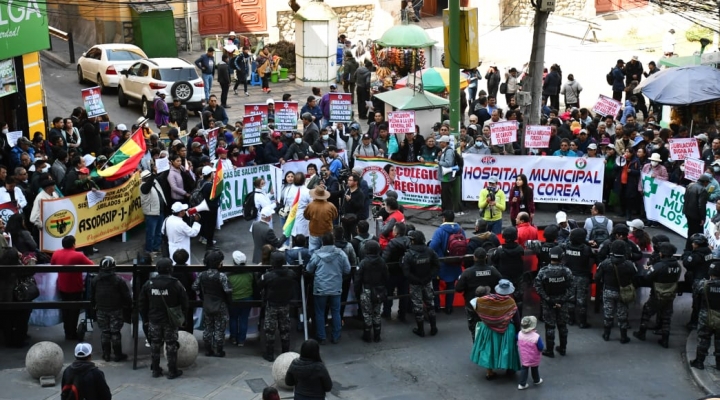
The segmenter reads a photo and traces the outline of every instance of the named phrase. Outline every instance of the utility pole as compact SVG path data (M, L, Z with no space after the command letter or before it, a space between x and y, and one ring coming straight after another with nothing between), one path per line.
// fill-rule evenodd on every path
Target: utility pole
M533 40L532 48L529 66L529 86L531 97L531 103L529 112L527 113L528 119L528 125L539 125L540 123L542 92L542 78L545 56L546 32L549 15L549 11L541 11L541 4L540 3L547 0L538 0L538 2L531 0L531 3L535 9ZM552 7L554 10L554 1Z
M445 56L449 61L449 84L450 128L451 134L458 137L460 125L460 68L459 64L460 58L460 7L459 0L449 0L448 4L449 10L449 54Z

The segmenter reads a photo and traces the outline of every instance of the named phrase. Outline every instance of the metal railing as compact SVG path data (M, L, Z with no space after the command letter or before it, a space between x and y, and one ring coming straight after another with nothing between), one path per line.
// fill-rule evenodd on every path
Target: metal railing
M71 64L75 64L75 56L73 36L72 32L65 32L53 27L49 27L50 43L50 49L52 52L52 37L55 37L61 40L68 42L69 56L69 60Z

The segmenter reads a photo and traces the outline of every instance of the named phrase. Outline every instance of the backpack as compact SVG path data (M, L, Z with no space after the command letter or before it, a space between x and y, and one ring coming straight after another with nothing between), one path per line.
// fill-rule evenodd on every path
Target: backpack
M613 70L615 68L611 68L609 72L606 76L607 83L610 85L613 85L614 81Z
M60 398L62 400L82 400L80 396L79 388L81 380L85 374L80 374L72 373L72 379L71 377L70 382L62 386Z
M455 152L454 157L454 166L457 166L458 168L458 174L462 173L462 172L464 165L464 160L462 156L462 154L457 154L459 153Z
M258 217L258 212L257 208L255 204L255 191L247 194L243 202L243 214L244 218L248 221L254 220Z
M467 241L463 233L462 228L457 232L452 234L448 237L446 253L448 257L462 257L467 255ZM445 262L451 264L461 264L461 261L453 261L451 262Z
M607 228L607 221L603 223L598 222L595 217L591 217L592 229L591 228L589 239L599 244L603 243L610 238L610 235Z
M353 238L359 241L358 248L358 252L357 256L359 260L362 260L365 256L365 246L366 242L374 238L370 235L369 234L368 238L362 238L362 237L358 235Z
M202 193L202 189L205 185L203 184L194 189L191 193L188 201L188 205L191 207L195 207L204 201L204 198Z

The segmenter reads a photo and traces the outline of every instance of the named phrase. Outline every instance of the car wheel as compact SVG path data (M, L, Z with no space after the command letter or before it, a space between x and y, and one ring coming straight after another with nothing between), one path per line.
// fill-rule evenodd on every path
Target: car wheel
M83 84L85 81L84 77L83 76L82 67L78 65L77 70L78 82L79 84Z
M147 100L143 95L141 103L142 111L143 118L144 117L148 119L153 119L154 117L154 111L152 103Z
M128 99L127 99L121 86L118 86L118 102L120 107L127 107L128 103Z
M100 92L103 93L104 93L107 91L107 87L105 86L101 76L102 75L98 74L96 80L97 84L100 88Z
M186 102L192 98L194 90L192 85L186 81L181 81L175 83L171 88L171 95L173 99L179 99L182 103Z

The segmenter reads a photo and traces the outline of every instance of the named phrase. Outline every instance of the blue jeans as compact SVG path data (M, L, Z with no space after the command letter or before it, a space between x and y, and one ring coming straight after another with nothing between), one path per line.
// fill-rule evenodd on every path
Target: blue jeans
M329 302L332 319L332 338L337 341L340 337L341 331L341 319L340 312L341 294L325 296L321 295L314 295L315 320L316 328L316 336L318 340L323 340L326 338L325 325L325 311L327 303Z
M309 238L309 245L308 247L310 252L311 252L318 249L323 246L322 245L322 241L321 237L311 236Z
M210 94L213 81L213 75L211 74L202 74L202 79L204 84L205 100L209 101Z
M162 238L161 230L164 219L163 214L155 216L145 216L146 231L145 250L147 252L159 251L161 246Z
M487 230L497 235L502 233L502 220L497 220L499 221L488 221L487 224Z
M248 327L248 319L252 306L232 306L229 310L229 321L230 337L236 339L238 343L243 343L246 339ZM242 300L252 300L253 296L240 299Z

